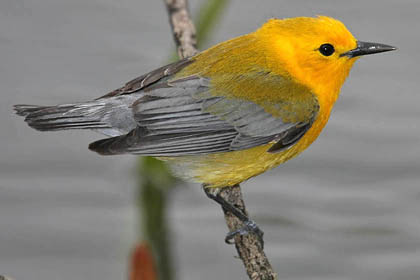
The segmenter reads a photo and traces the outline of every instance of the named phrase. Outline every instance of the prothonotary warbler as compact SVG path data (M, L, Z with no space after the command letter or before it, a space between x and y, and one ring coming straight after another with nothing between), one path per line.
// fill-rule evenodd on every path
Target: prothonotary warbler
M103 155L130 154L152 156L171 162L177 174L210 187L223 187L235 185L291 159L307 148L318 136L325 125L342 86L353 64L360 56L389 51L397 49L388 45L358 41L339 20L328 17L320 16L315 18L303 17L284 19L271 19L256 31L221 43L193 56L159 68L129 82L122 87L92 101L51 106L16 105L15 109L18 115L24 116L29 126L41 131L52 131L68 129L89 129L97 131L110 137L90 144L89 149Z

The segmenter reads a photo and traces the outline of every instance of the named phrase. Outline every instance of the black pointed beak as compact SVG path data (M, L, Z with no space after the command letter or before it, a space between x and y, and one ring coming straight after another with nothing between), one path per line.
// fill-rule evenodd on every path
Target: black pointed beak
M357 47L354 49L340 55L341 56L346 56L350 58L356 57L359 56L372 54L390 51L396 50L397 48L392 46L378 43L365 42L361 41L357 41Z

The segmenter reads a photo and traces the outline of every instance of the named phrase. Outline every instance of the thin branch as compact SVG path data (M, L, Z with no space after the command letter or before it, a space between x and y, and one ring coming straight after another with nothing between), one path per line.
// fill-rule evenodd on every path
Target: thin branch
M234 239L235 241L235 246L240 257L243 262L249 278L253 280L272 280L277 279L277 274L274 272L264 251L260 244L258 237L254 234L249 234L247 235L236 235ZM245 205L243 200L240 186L239 184L232 187L222 188L219 194L222 198L239 209L248 216ZM229 212L223 210L222 208L229 231L233 231L239 228L243 227L243 223L235 216Z
M197 53L195 28L189 15L187 0L165 0L175 41L180 58L191 56ZM263 250L260 245L257 237L253 233L245 236L236 235L235 240L235 245L240 258L243 262L248 275L251 280L273 280L278 278L273 270ZM246 213L244 201L243 202L240 186L236 186L223 188L219 193L225 200ZM243 223L231 213L224 211L226 223L231 232L243 226Z
M165 0L166 5L173 34L177 49L177 52L180 58L190 57L198 52L197 48L195 27L189 15L188 6L187 0Z

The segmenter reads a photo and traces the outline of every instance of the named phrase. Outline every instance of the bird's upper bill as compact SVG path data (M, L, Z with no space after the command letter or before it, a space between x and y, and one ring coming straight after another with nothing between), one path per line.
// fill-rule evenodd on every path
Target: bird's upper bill
M359 56L378 53L396 50L398 48L389 45L377 43L365 42L361 41L357 41L357 47L347 52L340 55L342 58L342 56L346 56L350 58L358 57Z

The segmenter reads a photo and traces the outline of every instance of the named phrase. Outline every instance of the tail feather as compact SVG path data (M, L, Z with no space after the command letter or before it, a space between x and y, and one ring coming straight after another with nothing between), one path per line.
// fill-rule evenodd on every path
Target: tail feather
M17 115L22 116L26 116L32 112L34 112L38 111L47 107L47 106L28 105L21 104L23 105L14 105L14 109Z
M98 140L89 144L89 150L96 152L101 155L111 155L120 154L111 148L115 142L120 140L121 136L117 136L115 137Z
M30 127L42 131L51 131L69 129L94 129L109 128L109 126L101 120L101 115L96 113L101 109L97 105L93 104L66 104L68 105L48 106L24 105L15 105L14 109L17 115L25 117L25 122L27 122Z
M140 138L140 136L145 134L145 130L141 127L136 127L138 128L134 129L127 134L119 136L98 140L94 142L89 144L89 149L98 153L102 155L113 155L122 154L126 153L126 148L135 145L134 141Z

